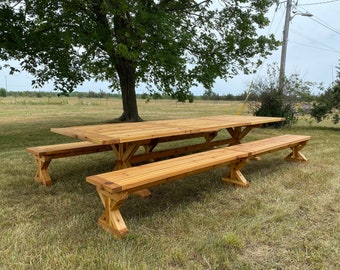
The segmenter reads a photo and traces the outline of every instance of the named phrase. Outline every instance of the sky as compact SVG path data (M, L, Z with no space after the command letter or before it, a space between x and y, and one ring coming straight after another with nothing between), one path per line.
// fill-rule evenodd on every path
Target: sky
M330 87L336 78L336 67L340 65L340 1L320 0L299 0L296 9L298 15L292 16L289 27L289 31L286 60L286 75L297 73L305 81L323 83L325 87ZM266 76L267 65L275 62L279 65L281 57L281 46L271 54L271 56L264 60L264 64L260 67L255 75L247 76L240 75L226 83L221 81L215 84L215 92L222 93L237 93L247 91L252 80L256 81L257 78ZM286 8L285 4L271 9L267 17L272 21L270 25L264 34L273 33L278 40L282 40ZM307 13L312 14L312 17L302 16ZM313 90L318 93L318 88ZM293 0L293 3L297 2Z
M336 78L336 67L340 65L340 0L303 0L297 1L293 0L293 3L299 2L295 9L298 13L292 17L290 22L286 61L286 75L297 73L305 81L323 83L325 87L330 87ZM263 65L259 67L256 74L247 76L240 74L226 82L218 78L212 90L219 95L225 95L230 94L237 95L249 90L249 86L252 82L261 77L266 77L267 65L277 62L279 66L281 55L281 47L275 51L266 59L262 59ZM31 84L32 76L24 72L10 76L6 70L0 70L0 88L4 88L10 91L26 91L32 89ZM282 40L285 17L286 5L281 3L279 6L271 8L267 16L271 22L269 26L260 32L264 35L274 34L278 40ZM92 91L97 92L101 90L105 92L109 92L108 83L89 81L78 87L76 90L85 92ZM194 95L202 95L204 92L204 88L200 86L192 89ZM52 84L48 84L41 88L33 90L50 91L54 90ZM136 93L144 93L143 87L139 87ZM314 15L311 17L303 16L306 12ZM318 93L318 89L313 89L313 92Z

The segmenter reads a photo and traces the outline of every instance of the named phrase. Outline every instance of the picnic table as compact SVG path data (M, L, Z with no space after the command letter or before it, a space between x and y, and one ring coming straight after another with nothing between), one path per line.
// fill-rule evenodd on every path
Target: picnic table
M60 134L102 145L111 145L116 158L115 169L121 169L131 167L133 163L161 159L159 158L169 157L191 152L199 151L222 145L233 145L241 143L241 141L253 128L260 127L264 124L283 121L285 118L274 117L240 116L228 115L213 116L164 120L126 123L119 123L68 127L64 128L51 128L51 131ZM194 138L203 138L203 142L197 143L189 143L189 145L177 147L172 147L155 151L157 145L173 141L180 141ZM225 129L230 136L223 138L216 139L218 134ZM143 147L142 153L136 151Z
M132 192L143 197L151 195L149 188L190 175L221 167L230 167L227 173L221 181L242 187L248 187L249 183L240 171L247 163L249 159L284 149L291 149L291 153L284 159L289 161L306 162L307 158L300 152L310 140L310 136L289 134L243 143L240 141L253 129L269 123L284 121L284 118L276 117L267 117L221 115L212 116L154 121L77 126L62 128L51 128L52 132L72 137L83 141L77 143L29 148L28 151L34 153L38 167L36 175L36 180L46 185L51 183L47 170L51 158L57 158L102 151L113 150L116 160L114 171L86 177L86 181L95 186L105 210L98 220L99 225L116 237L120 237L129 231L119 209ZM167 148L156 148L158 145L181 140L180 144L168 144ZM143 161L148 163L138 166L131 166ZM151 162L165 157L168 159L156 162ZM182 141L185 140L188 142L184 147ZM192 140L200 137L200 141Z

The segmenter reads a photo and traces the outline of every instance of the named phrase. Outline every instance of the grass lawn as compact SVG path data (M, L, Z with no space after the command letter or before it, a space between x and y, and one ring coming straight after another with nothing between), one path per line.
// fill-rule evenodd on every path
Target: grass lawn
M283 162L287 150L264 156L261 161L250 161L242 171L247 179L251 181L248 189L236 188L223 184L219 179L226 173L223 168L199 174L152 188L152 197L145 200L131 195L121 210L130 231L122 240L116 240L97 225L97 220L102 212L102 205L93 186L85 182L85 177L111 170L113 166L112 153L107 152L51 161L50 169L53 185L47 188L36 183L33 178L36 169L33 157L25 151L26 147L74 141L72 139L49 131L53 127L105 123L111 121L121 113L121 101L114 99L44 98L31 99L7 97L0 100L0 269L208 269L340 269L340 145L340 127L329 122L310 123L308 119L300 119L296 126L282 129L254 129L245 139L252 140L288 133L310 135L312 139L302 152L310 159L307 164ZM139 100L139 111L144 120L150 120L236 113L240 104L233 102L216 102L200 101L185 104L162 100L147 102Z

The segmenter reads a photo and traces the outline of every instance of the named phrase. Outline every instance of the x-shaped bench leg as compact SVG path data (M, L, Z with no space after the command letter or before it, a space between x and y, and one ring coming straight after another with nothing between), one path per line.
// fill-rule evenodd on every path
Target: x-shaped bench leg
M292 147L291 148L292 152L285 158L285 160L290 161L305 162L309 160L299 151L303 148L304 148L307 143L308 142L304 142L302 143L301 143Z
M46 186L48 186L52 184L52 181L48 171L48 167L51 161L51 159L44 157L35 156L35 160L37 167L37 171L35 175L35 180L40 183L41 183Z
M102 202L104 207L104 211L98 221L99 225L105 230L112 234L114 237L118 238L122 236L128 232L128 229L121 214L119 210L122 205L128 197L128 192L116 193L112 194L97 187L97 191Z
M249 182L247 181L243 175L240 170L244 167L247 162L247 160L248 159L244 158L235 163L230 164L230 168L229 172L226 177L222 178L222 181L226 183L236 185L242 187L247 187L249 186Z

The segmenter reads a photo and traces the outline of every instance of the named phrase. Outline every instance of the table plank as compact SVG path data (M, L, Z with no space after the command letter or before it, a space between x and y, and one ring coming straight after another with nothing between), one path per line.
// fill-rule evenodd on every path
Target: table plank
M187 134L193 134L217 131L227 128L245 127L275 122L283 121L285 118L273 117L239 116L228 115L212 116L192 118L150 121L144 122L122 123L97 125L79 126L63 128L52 128L51 131L60 134L73 137L79 139L86 140L102 144L117 144L133 142L158 138L163 138Z

